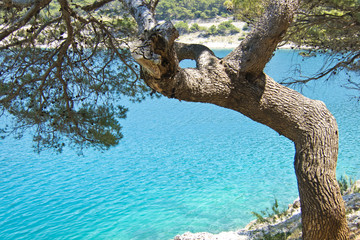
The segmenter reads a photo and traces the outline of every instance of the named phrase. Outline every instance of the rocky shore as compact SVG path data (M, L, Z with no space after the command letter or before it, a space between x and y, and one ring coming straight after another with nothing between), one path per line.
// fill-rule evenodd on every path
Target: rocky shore
M200 233L193 233L187 232L181 235L176 236L173 240L240 240L273 239L301 240L301 215L299 198L293 202L295 203L289 205L288 210L280 217L276 216L266 219L266 222L260 223L259 221L255 220L251 222L244 228L237 231L225 232L214 234L204 232ZM343 197L346 207L347 218L350 231L350 240L360 240L360 193L349 193ZM357 186L360 183L359 180Z

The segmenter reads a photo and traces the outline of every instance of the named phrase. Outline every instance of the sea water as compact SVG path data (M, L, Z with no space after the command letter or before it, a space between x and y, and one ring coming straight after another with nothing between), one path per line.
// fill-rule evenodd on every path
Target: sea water
M252 121L236 112L208 104L182 102L172 99L161 98L147 100L139 104L128 104L130 109L127 120L122 121L124 138L118 146L104 152L86 150L83 156L78 156L73 150L66 150L60 155L48 150L36 155L33 151L31 137L26 135L22 140L6 139L0 142L0 239L8 240L29 239L100 239L137 240L156 239L167 240L186 231L206 231L214 233L242 228L253 218L251 212L264 210L272 205L276 198L283 209L298 196L296 180L293 167L294 146L292 142L267 127ZM360 105L350 97L356 93L341 87L346 76L341 74L330 81L320 80L301 89L306 96L324 101L337 119L340 133L340 147L337 174L360 178L360 148L358 142L360 134ZM325 56L303 60L296 51L279 50L265 69L277 82L294 75L300 65L302 74L314 73L322 66ZM225 56L229 51L216 51L219 57ZM192 62L183 62L183 66L192 66Z

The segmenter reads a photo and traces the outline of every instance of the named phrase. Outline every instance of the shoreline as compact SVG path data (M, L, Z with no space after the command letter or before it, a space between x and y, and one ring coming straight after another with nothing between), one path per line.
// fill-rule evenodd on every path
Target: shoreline
M199 37L194 34L185 34L181 36L175 41L187 44L201 44L213 50L232 50L239 46L241 42L240 40L237 40L239 34L230 36L212 36L208 38ZM307 49L307 47L300 47L300 48L294 44L290 43L286 43L277 47L277 49Z
M300 201L298 197L293 203L288 205L288 209L280 215L274 215L268 218L266 218L264 222L261 222L254 220L249 223L243 228L233 231L226 231L215 234L207 232L202 232L194 233L188 232L175 236L172 240L247 240L264 239L265 237L286 235L286 239L298 240L302 240L301 221L301 216ZM345 204L347 220L350 232L350 240L360 240L360 193L355 193L351 190L343 196ZM360 186L360 180L358 180L353 189L357 189L357 186Z
M239 31L238 33L229 35L211 35L207 37L203 37L200 35L204 32L187 33L180 35L176 41L187 44L201 44L211 49L216 50L232 50L239 46L242 40L246 37L250 30L249 27L245 28L246 23L241 21L235 20L233 18L229 18L217 17L217 18L205 20L197 19L199 20L190 20L185 22L190 26L196 24L201 27L208 29L212 26L217 26L221 23L227 21L232 21L232 25L234 25ZM284 43L279 45L277 49L306 49L309 47L299 47L294 44L290 43ZM175 20L174 24L179 21Z

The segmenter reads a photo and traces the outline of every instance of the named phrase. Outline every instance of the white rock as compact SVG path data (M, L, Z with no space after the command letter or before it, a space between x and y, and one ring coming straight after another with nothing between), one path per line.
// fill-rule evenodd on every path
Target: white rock
M301 239L301 214L299 206L299 198L292 204L290 204L285 218L279 219L272 223L257 223L253 221L244 228L237 231L226 232L222 232L218 234L213 234L205 232L197 233L193 233L187 232L181 235L176 236L173 240L243 240L260 239L263 237L263 233L269 233L273 235L282 232L288 232L292 233L292 239ZM360 230L359 226L360 222L360 193L353 193L343 197L346 205L347 216L350 232L350 239L360 239Z

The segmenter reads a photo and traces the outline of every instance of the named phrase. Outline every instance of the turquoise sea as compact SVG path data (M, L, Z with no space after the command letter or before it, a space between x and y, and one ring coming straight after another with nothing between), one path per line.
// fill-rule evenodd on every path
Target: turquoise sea
M27 135L21 140L7 139L0 141L0 239L6 240L31 239L66 239L167 240L186 231L206 231L214 233L242 228L253 218L250 211L259 211L271 206L275 197L284 208L298 196L293 164L294 147L292 143L269 128L256 123L236 112L208 104L182 102L172 99L161 98L147 100L139 104L130 104L128 118L122 122L125 137L118 146L105 152L86 150L83 156L78 156L73 150L67 150L60 154L48 151L37 154L33 152L31 138ZM340 149L337 172L339 176L344 174L360 179L360 156L359 135L360 105L350 97L356 93L341 87L344 75L340 74L331 81L320 81L301 89L306 96L323 100L338 120L340 132ZM325 56L304 60L293 50L278 50L265 71L277 81L292 75L301 66L302 74L313 73L322 66ZM229 51L216 51L219 56L225 56ZM183 62L189 66L192 62Z

